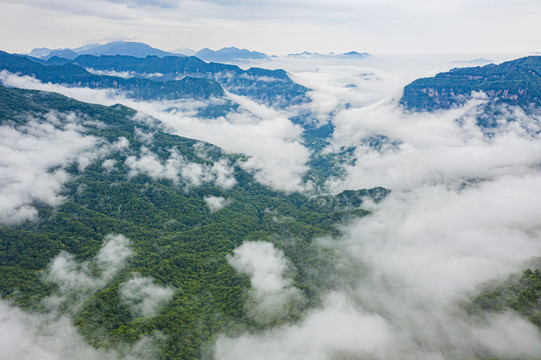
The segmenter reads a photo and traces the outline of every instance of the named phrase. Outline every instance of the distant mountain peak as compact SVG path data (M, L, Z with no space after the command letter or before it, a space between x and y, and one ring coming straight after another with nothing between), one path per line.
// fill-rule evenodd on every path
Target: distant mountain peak
M264 60L269 58L269 56L263 53L246 49L240 49L236 47L230 46L232 47L225 47L219 50L212 50L208 48L204 48L197 52L194 56L206 61L217 62L231 62L251 60Z
M362 57L369 56L369 54L367 53L360 53L356 51L351 51L346 53L345 53L342 55L349 56L357 56Z
M147 44L140 42L135 42L116 41L101 45L80 51L79 54L82 55L86 54L99 56L102 55L124 55L138 57L145 57L151 55L159 56L160 57L174 55L178 55L155 48L154 48Z
M334 52L324 53L314 53L306 51L304 51L300 53L294 53L286 55L289 57L305 57L328 58L341 58L348 57L346 58L356 57L361 58L368 57L371 55L367 53L360 53L356 51L351 51L346 53L336 54Z
M477 59L467 60L454 60L450 62L453 64L460 64L479 65L484 65L495 62L493 60L489 60L484 58L475 58Z
M148 56L156 56L160 57L169 56L183 56L179 54L168 52L152 47L150 45L140 42L114 41L104 44L89 44L73 49L65 48L59 49L37 48L33 49L28 55L43 60L47 60L54 57L58 57L72 60L81 55L93 55L97 56L106 55L119 55L132 56L140 58L144 58Z

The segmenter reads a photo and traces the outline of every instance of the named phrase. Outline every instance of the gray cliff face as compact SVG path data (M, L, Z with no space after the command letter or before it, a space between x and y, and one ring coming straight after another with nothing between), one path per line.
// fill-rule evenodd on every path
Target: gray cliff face
M438 74L432 78L425 78L416 80L405 87L403 96L400 101L405 108L412 111L431 111L441 109L446 109L462 104L472 97L472 92L484 92L491 102L501 102L521 107L525 109L541 105L541 56L532 56L511 61L496 65L492 64L480 67L453 69L448 72Z

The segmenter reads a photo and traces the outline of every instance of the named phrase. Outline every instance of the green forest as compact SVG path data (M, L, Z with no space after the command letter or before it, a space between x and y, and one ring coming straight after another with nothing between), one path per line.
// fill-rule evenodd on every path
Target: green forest
M165 133L157 122L135 120L135 111L120 105L108 107L82 103L57 94L0 87L1 125L19 128L54 111L60 114L74 113L78 118L96 120L100 125L86 125L85 135L98 137L109 144L125 137L129 142L129 150L108 153L107 158L119 164L113 171L106 171L103 166L104 158L96 160L81 171L75 163L67 167L70 177L63 190L64 202L56 207L38 203L34 204L39 214L37 220L14 225L0 225L0 295L22 308L39 311L43 299L58 291L58 285L44 280L44 275L53 258L63 252L71 254L77 262L92 262L108 234L121 234L129 239L134 254L118 274L83 301L73 315L75 324L91 344L102 347L134 342L157 331L165 335L160 345L162 359L200 359L203 351L220 332L233 334L245 329L257 330L274 324L258 324L245 315L244 308L250 283L247 277L239 274L228 264L226 256L246 241L266 241L275 244L295 266L295 286L304 292L308 301L289 312L289 317L279 321L294 321L304 308L315 306L322 290L330 287L323 275L333 267L333 255L313 241L319 237L332 237L341 234L339 225L369 213L362 208L364 198L381 201L389 191L381 188L344 192L336 196L277 192L256 182L252 175L237 165L244 158L239 155L227 154L215 146ZM173 148L190 162L209 165L221 160L229 162L234 169L235 186L224 188L211 183L195 187L165 179L154 179L145 173L131 176L125 162L128 157L138 153L144 146L165 161ZM119 286L135 273L154 278L157 284L176 289L172 298L154 317L135 316L118 299ZM209 196L227 198L227 206L211 212L204 198ZM152 134L152 143L143 143L137 136L136 131ZM196 149L205 148L206 159L199 158Z

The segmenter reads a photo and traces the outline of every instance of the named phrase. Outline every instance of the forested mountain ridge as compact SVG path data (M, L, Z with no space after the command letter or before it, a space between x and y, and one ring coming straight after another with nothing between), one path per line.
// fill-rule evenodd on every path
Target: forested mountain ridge
M447 109L464 103L471 98L471 92L484 92L491 101L498 101L505 104L521 106L524 110L532 106L541 106L541 56L530 56L502 63L497 65L491 64L480 67L456 68L444 73L437 74L435 77L418 79L406 86L400 102L406 109L416 111L431 111L439 109Z
M235 61L258 60L268 60L269 56L263 53L255 51L251 51L246 49L241 49L234 47L228 47L218 50L213 50L206 48L200 50L193 55L205 61L220 62L231 62Z
M332 255L322 250L313 240L317 236L333 236L339 234L338 224L368 213L361 208L364 198L380 201L387 190L350 191L339 196L310 197L305 194L276 192L256 182L251 174L238 165L244 156L227 154L215 146L165 133L157 122L121 105L109 107L83 103L52 93L0 87L0 131L21 142L12 142L7 150L34 151L23 144L35 142L46 148L53 143L62 155L55 161L50 160L36 177L36 191L22 194L19 203L2 202L0 233L0 295L25 309L48 312L52 301L58 314L69 314L86 340L96 347L111 348L161 334L155 345L159 348L160 358L173 359L201 358L206 344L213 342L217 334L247 328L256 329L267 325L251 318L244 312L251 283L245 275L237 273L228 260L233 250L248 241L267 241L280 249L294 266L294 284L305 300L292 302L283 317L273 321L295 320L303 309L316 305L320 291L333 286L318 274L332 266ZM143 284L164 296L150 309L139 306L136 294L127 290L129 285ZM121 264L111 273L105 265L117 263L104 255L110 243L125 249ZM70 271L88 282L88 289L83 282L65 284L55 273L62 264L68 264ZM6 168L14 183L24 180L15 173L37 171L25 165L7 163ZM40 188L44 177L61 185L45 198ZM19 186L0 192L3 198L11 201ZM39 156L33 152L26 159Z
M55 58L50 59L49 62L58 63L72 63L87 68L104 71L131 72L139 75L157 73L161 75L157 80L170 80L185 76L201 78L216 81L221 84L224 88L234 94L246 96L272 106L284 107L309 101L306 96L307 89L300 85L293 82L284 70L270 70L258 68L251 68L243 71L239 66L211 62L207 63L194 56L187 57L169 56L162 57L152 56L141 58L120 55L112 56L103 56L81 55L72 61Z
M159 100L186 99L207 99L213 97L224 97L224 92L221 86L213 80L186 76L178 80L159 81L143 78L127 78L92 74L80 66L70 63L46 65L42 62L33 61L27 57L0 52L0 70L6 70L15 74L33 76L40 81L76 87L86 87L96 89L111 89L124 91L130 96L136 99Z

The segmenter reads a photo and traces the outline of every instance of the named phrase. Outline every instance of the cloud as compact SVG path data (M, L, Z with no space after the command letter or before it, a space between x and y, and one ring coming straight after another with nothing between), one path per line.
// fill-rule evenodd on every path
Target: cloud
M178 135L208 142L218 146L229 152L246 154L248 159L239 163L241 167L254 173L256 180L275 189L287 191L296 191L309 188L310 184L303 183L302 177L309 169L307 163L310 157L310 152L302 143L302 128L288 120L288 113L283 113L255 102L243 97L231 95L233 99L242 105L241 109L216 119L203 119L197 116L196 109L206 105L198 101L159 101L148 102L131 100L122 95L109 90L100 90L84 88L72 88L51 84L44 84L28 76L21 77L2 71L0 75L0 81L7 86L57 92L81 101L106 105L123 104L160 120L166 127L167 131ZM218 181L227 186L226 168L221 164L215 169ZM174 175L168 174L166 178L172 179Z
M384 185L392 189L385 201L372 206L372 214L343 226L341 237L311 240L333 254L334 266L327 271L329 288L323 290L321 305L306 311L296 323L287 323L290 309L303 306L303 294L294 284L294 270L282 252L267 242L245 242L227 260L239 273L250 277L252 288L248 293L246 314L267 330L219 336L215 351L216 359L292 359L369 358L378 359L537 358L541 352L541 337L538 328L514 312L470 314L463 308L487 283L520 271L541 256L541 187L539 118L505 106L495 120L499 126L491 130L479 128L476 122L485 100L480 94L464 107L431 114L405 114L396 104L396 93L411 74L401 74L402 69L373 70L351 67L323 76L306 71L298 76L314 83L314 108L321 116L331 110L336 131L327 152L331 153L353 147L353 161L345 165L345 178L334 178L328 185L332 191ZM241 149L252 157L253 170L263 174L261 181L292 189L304 188L298 180L309 154L299 141L299 130L280 114L247 102L240 111L219 119L201 120L174 108L173 103L138 103L138 109L157 116L179 135L199 134L207 140L215 139L232 149ZM173 152L164 162L154 154L141 152L134 163L148 156L147 165L140 167L162 175L180 177ZM85 274L84 266L67 257L62 268L69 274ZM378 146L368 145L366 140L376 136L384 140ZM365 94L373 83L376 94ZM113 101L107 95L99 99Z
M447 359L485 357L536 358L541 350L541 334L535 326L514 313L470 315L462 307L487 282L521 270L527 260L541 255L539 223L541 212L539 201L541 174L529 176L511 176L462 190L450 189L443 185L426 186L406 191L392 192L372 215L361 219L344 229L345 233L340 239L320 239L319 244L335 253L337 261L327 275L332 286L321 307L308 311L300 322L280 326L261 333L247 332L237 337L221 336L216 345L216 359L327 359L339 356L348 357L427 359ZM261 260L256 256L250 256L255 265Z
M52 260L42 280L58 285L57 290L43 300L40 312L25 311L8 304L5 300L0 300L0 340L5 360L44 360L55 359L66 360L70 359L101 360L141 360L158 358L159 354L157 342L163 340L163 335L157 331L142 337L132 344L118 343L112 346L95 348L89 344L74 325L72 316L80 311L83 304L102 288L108 285L126 264L127 260L133 255L129 239L119 234L105 236L103 245L94 258L86 261L78 261L70 254L62 252ZM152 316L172 297L173 289L156 285L153 279L134 274L132 278L119 286L120 298L136 316Z
M0 345L2 349L2 358L6 360L50 360L54 359L63 360L77 359L94 360L112 360L121 359L130 360L149 359L157 356L157 350L153 342L153 336L144 337L132 346L128 346L107 349L101 348L97 349L89 345L79 333L69 317L25 312L8 304L0 299Z
M10 73L3 69L0 73L0 81L2 85L8 87L55 92L75 99L81 101L109 106L111 106L121 102L126 99L111 89L92 89L86 88L68 87L56 84L44 83L30 76L20 76Z
M412 187L426 182L453 181L462 181L474 178L491 178L510 173L527 173L540 162L537 154L540 150L539 133L541 118L533 115L527 115L521 110L515 109L511 112L502 107L501 115L494 115L493 120L499 124L497 128L489 130L480 129L475 123L483 110L484 98L477 98L468 103L465 107L444 112L421 114L404 114L391 103L382 104L345 111L335 118L336 129L332 146L339 148L356 147L355 153L356 163L345 167L346 172L345 187L358 186L362 187L383 186L395 189ZM384 137L385 141L377 148L361 142L375 136ZM330 185L339 188L341 180L335 179ZM364 121L352 121L361 117Z
M14 125L7 122L0 126L0 188L0 223L15 224L35 219L38 211L32 206L35 202L57 207L63 202L64 198L61 194L65 183L70 180L70 176L65 169L68 165L78 162L83 169L96 152L100 144L99 138L82 134L76 118L73 114L63 115L51 113L42 118L35 118L29 117L21 125Z
M227 205L228 201L223 197L211 196L205 196L204 199L211 212L215 212L223 208Z
M302 303L304 299L303 293L293 285L292 272L292 265L285 257L282 251L275 248L270 242L244 242L241 246L235 249L232 256L228 256L227 260L231 266L235 268L237 272L249 276L252 287L247 305L247 315L260 323L266 323L289 315L289 306Z
M107 159L102 162L102 167L108 172L115 170L117 161L112 159Z
M93 74L99 75L119 77L126 79L132 78L136 75L133 73L126 71L119 72L106 70L97 70L90 68L85 68L85 70Z
M153 153L148 148L142 147L140 157L132 156L127 157L125 161L126 166L130 169L129 176L135 176L138 174L146 174L150 176L154 179L168 179L179 185L181 179L188 186L199 186L209 183L213 183L225 189L229 189L235 185L236 181L234 177L233 170L225 159L215 162L211 165L205 164L201 164L187 161L177 150L173 149L169 158L163 162Z
M233 100L241 104L241 109L216 119L204 120L192 114L177 110L174 102L164 102L142 103L134 104L135 108L159 119L174 133L178 135L205 141L219 146L229 152L246 154L250 158L238 164L245 169L254 172L256 180L264 184L280 190L293 191L305 189L306 185L302 181L302 177L309 168L306 164L310 156L310 152L301 142L302 128L288 120L287 115L239 96L232 96Z
M541 350L541 334L538 328L520 315L511 311L471 314L464 308L487 284L521 271L541 257L541 179L539 139L540 118L517 109L504 107L492 118L499 126L493 129L480 128L476 121L483 111L484 97L479 94L464 107L430 114L406 114L398 107L394 90L408 75L397 75L397 69L391 75L381 72L378 76L376 91L387 94L378 100L364 94L365 87L350 88L341 79L344 74L321 76L304 74L305 79L317 79L320 93L335 94L337 101L329 105L322 103L322 113L337 108L333 121L336 131L327 152L353 148L354 160L345 166L346 176L328 182L332 191L384 185L393 190L384 201L372 207L372 214L344 226L340 237L317 239L315 243L333 253L334 265L326 274L329 287L324 291L322 305L305 312L300 321L280 325L262 332L249 331L235 336L220 335L214 351L217 359L312 359L357 358L386 359L537 358ZM384 141L378 146L368 146L366 139L379 135ZM347 97L351 107L339 106Z
M76 164L80 172L93 162L112 152L122 151L129 147L129 141L123 137L112 143L85 133L91 128L106 126L93 119L73 113L59 113L52 111L43 115L21 114L15 119L6 119L0 127L0 201L0 222L8 224L17 224L22 222L35 220L38 214L35 204L43 204L55 207L61 205L65 199L63 195L64 185L74 177L65 170L72 164Z
M359 312L352 303L341 294L330 294L325 301L326 308L315 310L307 314L306 319L300 325L288 325L267 331L260 335L245 334L237 338L220 337L217 341L215 355L217 359L224 360L235 359L276 360L299 359L324 360L338 357L345 358L352 357L371 356L375 353L385 354L385 347L390 343L392 335L384 318L377 315Z
M536 16L540 5L534 0L513 2L481 0L473 1L432 1L418 0L413 2L387 1L247 1L243 0L229 1L122 0L73 2L65 0L53 0L54 7L37 0L4 0L1 22L4 36L3 43L9 50L22 52L37 46L57 47L78 46L91 32L95 38L127 37L146 42L163 49L172 49L181 46L199 49L203 47L220 48L233 45L273 53L299 52L303 50L343 52L353 50L376 52L421 53L436 51L443 53L515 52L526 53L537 49L537 38L533 35L540 31ZM42 31L37 33L27 24L36 24ZM6 34L15 31L19 36L14 40ZM509 23L508 29L502 29L500 23ZM470 38L467 43L459 39ZM19 18L29 19L18 23Z
M66 252L62 252L53 259L49 266L44 278L45 282L55 283L58 287L58 291L47 297L41 302L51 311L58 311L59 308L66 305L74 311L77 311L85 300L94 293L108 284L113 278L125 265L128 258L134 254L130 247L130 241L122 235L115 235L109 234L104 239L104 244L93 260L88 261L78 262L73 255Z
M135 137L140 141L148 145L152 144L152 142L154 138L154 134L152 133L146 133L142 130L141 129L136 127L135 130Z
M173 9L178 7L181 1L179 0L104 0L106 1L114 3L124 4L130 7L135 7L133 8L142 7L154 7L168 9Z
M135 274L131 279L123 283L119 286L119 290L122 302L129 307L131 312L136 316L142 316L147 317L156 315L160 309L162 307L170 300L172 299L175 290L169 287L160 286L154 283L154 279L150 277L142 277L138 274Z

